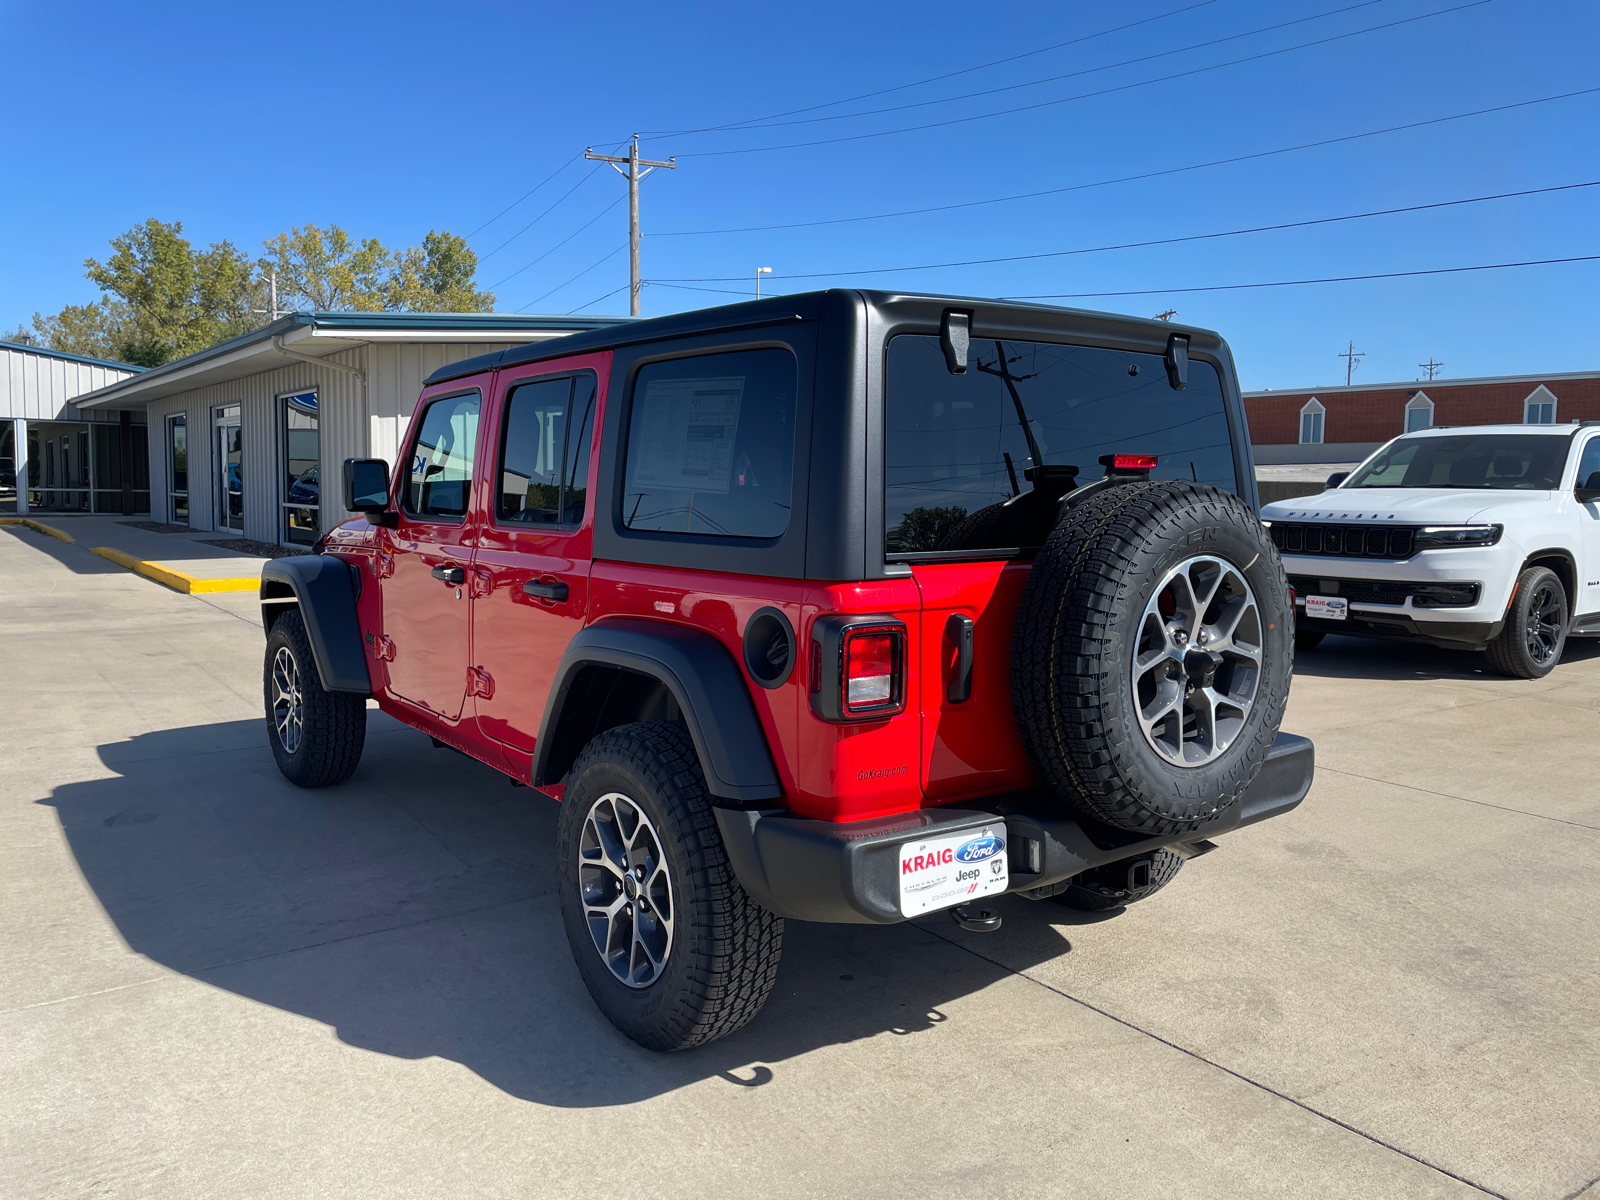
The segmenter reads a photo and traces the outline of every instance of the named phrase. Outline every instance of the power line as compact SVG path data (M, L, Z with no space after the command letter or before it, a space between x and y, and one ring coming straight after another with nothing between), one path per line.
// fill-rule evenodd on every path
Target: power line
M658 232L655 237L724 235L736 233L763 232L890 219L1013 202L1143 180L1248 161L1353 141L1578 97L1600 92L1600 86L1581 90L1368 131L1200 163L1032 192L923 208L857 216L770 225L707 230Z
M1191 4L1130 23L1015 55L906 84L902 84L847 98L755 118L695 129L645 131L645 136L664 136L687 135L731 129L755 122L768 121L868 99L952 78L1042 54L1103 37L1214 4L1219 0L1201 0Z
M1598 187L1599 180L1495 194L1250 227L1190 235L1056 251L891 267L791 274L778 277L784 280L816 279L954 268L1075 256L1096 253L1169 245L1310 227L1378 217L1434 210L1500 200ZM695 283L736 282L743 276L689 278L657 281Z
M573 315L631 287L631 284L625 284L587 303L569 311L566 315Z
M482 224L465 236L468 240L477 234L545 186L575 162L579 161L579 156L575 155L567 160L553 173L487 221Z
M802 148L872 139L956 125L1071 103L1080 100L1109 95L1257 61L1397 27L1489 4L1495 0L1469 0L1451 7L1227 61L1138 82L1115 86L1063 98L986 113L895 129L795 143L727 150L691 152L680 156L687 158L725 156Z
M617 206L625 197L619 196L603 208L592 218L561 241L550 247L543 253L486 289L492 291L542 260L584 231Z
M1044 85L1173 56L1291 27L1387 2L1387 0L1360 0L1343 7L1206 41L1186 44L1176 48L1044 78L947 97L857 112L741 126L728 131L739 132L749 129L773 128L852 119L950 103Z
M548 297L558 292L597 268L629 247L626 242L608 253L591 265L561 284L522 306L517 311L521 312L541 302Z
M1078 299L1180 294L1312 285L1318 284L1391 279L1509 269L1537 266L1600 261L1600 255L1590 255L1538 260L1332 277L1208 286L1064 294L1017 295L1002 298L1014 300Z
M601 168L597 166L581 177L576 184L537 216L494 249L480 256L480 263L503 249L540 221L569 197Z

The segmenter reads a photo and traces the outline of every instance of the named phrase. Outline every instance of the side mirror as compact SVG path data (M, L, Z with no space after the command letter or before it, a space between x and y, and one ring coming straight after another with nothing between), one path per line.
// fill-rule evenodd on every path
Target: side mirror
M1575 490L1575 496L1578 501L1584 503L1600 499L1600 471L1593 471L1585 480L1581 481Z
M389 507L389 476L388 465L383 459L351 458L345 460L343 466L343 501L346 511L366 513L381 512Z
M1329 489L1337 487L1350 477L1351 472L1335 472L1330 475L1327 480L1325 485L1325 489Z
M1183 390L1187 387L1189 359L1188 355L1190 340L1187 336L1174 334L1169 336L1165 356L1165 364L1170 387L1175 390Z

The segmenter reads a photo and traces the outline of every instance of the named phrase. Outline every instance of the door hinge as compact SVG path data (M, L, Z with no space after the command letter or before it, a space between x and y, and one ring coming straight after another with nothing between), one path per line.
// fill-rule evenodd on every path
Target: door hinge
M467 687L468 695L485 699L492 699L494 692L494 682L492 677L487 671L477 667L468 668Z
M470 595L473 599L486 597L492 594L494 583L492 573L484 568L476 567L472 569Z
M385 635L377 635L372 640L372 646L374 655L379 661L388 662L394 661L396 653L396 646L392 639Z

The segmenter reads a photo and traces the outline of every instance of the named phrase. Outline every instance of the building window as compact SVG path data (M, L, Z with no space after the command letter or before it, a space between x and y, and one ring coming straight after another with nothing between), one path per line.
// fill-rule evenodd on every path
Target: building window
M180 414L167 418L167 441L169 496L169 521L173 523L189 524L187 440L186 414Z
M1554 424L1556 420L1556 398L1545 385L1541 385L1524 400L1525 413L1524 422L1531 424Z
M279 396L283 422L284 438L285 487L283 541L290 544L314 544L320 534L320 442L317 393L315 389Z
M1433 424L1434 414L1434 404L1425 393L1418 391L1405 405L1405 433L1431 428Z
M1324 444L1324 423L1325 407L1313 396L1300 410L1300 444L1313 445Z

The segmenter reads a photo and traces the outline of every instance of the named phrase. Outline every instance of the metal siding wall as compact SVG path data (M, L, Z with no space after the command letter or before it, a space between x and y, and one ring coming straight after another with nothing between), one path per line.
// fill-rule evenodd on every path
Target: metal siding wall
M73 398L127 377L133 373L6 348L0 351L4 361L0 371L0 418L21 417L32 420L79 420L84 418L70 402Z
M371 417L367 454L384 458L393 468L425 378L442 366L474 356L503 350L522 343L489 344L407 343L376 343L369 347L373 357L369 373L372 383Z

